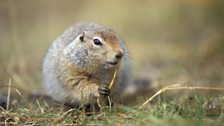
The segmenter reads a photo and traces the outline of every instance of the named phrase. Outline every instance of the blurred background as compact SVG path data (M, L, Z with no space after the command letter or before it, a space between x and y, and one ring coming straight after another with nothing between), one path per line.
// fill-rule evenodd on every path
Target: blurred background
M123 1L115 0L111 1L97 0L17 0L0 0L0 86L7 85L10 78L12 79L12 84L28 90L42 90L41 69L42 60L50 43L66 29L73 24L82 21L92 21L100 23L112 28L115 31L125 40L130 51L133 64L133 72L134 78L147 78L156 82L154 86L162 86L172 84L197 85L208 85L216 87L224 87L224 7L224 1L220 0L121 0Z

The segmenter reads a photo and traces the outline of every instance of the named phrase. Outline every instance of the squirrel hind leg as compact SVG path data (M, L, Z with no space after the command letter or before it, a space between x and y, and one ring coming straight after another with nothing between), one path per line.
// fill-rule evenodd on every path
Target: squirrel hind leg
M128 104L135 103L138 101L139 97L144 97L144 96L149 94L153 91L152 88L152 82L153 84L152 80L151 80L147 78L135 78L137 79L133 79L125 90L124 93L124 104Z
M152 87L152 81L148 79L142 78L137 78L131 81L131 82L125 90L124 93L125 91L125 95L135 95L148 90Z
M64 103L64 106L70 108L80 108L80 104L78 103Z
M153 81L145 78L138 78L134 79L134 80L133 84L134 82L134 86L135 84L137 88L138 86L138 90L145 90L149 88L150 87L151 87L152 82Z
M72 109L84 110L86 113L90 113L95 111L99 111L100 108L99 107L97 104L83 104L78 102L75 102L71 103L63 103L64 107Z
M7 105L7 97L5 96L0 95L0 106L5 109L6 109Z

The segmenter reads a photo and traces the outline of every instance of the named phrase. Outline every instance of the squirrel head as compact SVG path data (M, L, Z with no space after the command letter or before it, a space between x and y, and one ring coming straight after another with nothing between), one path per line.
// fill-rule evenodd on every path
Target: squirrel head
M74 41L69 45L69 51L66 53L69 54L69 58L73 60L74 63L78 66L83 68L87 70L92 69L98 70L101 69L114 69L120 62L121 61L124 54L124 50L122 49L120 40L113 31L105 30L99 30L95 31L84 31L76 37Z

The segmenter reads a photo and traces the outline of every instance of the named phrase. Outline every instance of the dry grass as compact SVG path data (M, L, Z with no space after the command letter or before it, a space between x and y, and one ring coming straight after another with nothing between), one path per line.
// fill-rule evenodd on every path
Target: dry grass
M116 104L112 107L101 107L101 110L97 112L91 112L91 114L87 114L84 109L67 108L62 105L58 105L45 99L40 99L32 100L28 99L25 104L21 105L19 102L15 104L6 110L1 107L0 117L0 121L1 125L67 125L164 125L166 126L179 125L193 126L204 125L202 126L209 125L221 126L224 122L224 98L219 96L213 97L207 97L201 96L197 94L193 94L185 100L185 103L181 102L178 98L173 99L169 101L163 101L160 96L166 91L171 90L177 90L181 89L188 90L195 90L199 89L206 90L224 90L224 89L220 88L202 87L176 87L176 85L163 88L157 92L148 100L142 104L138 104L133 106L121 105ZM153 99L157 102L149 103Z
M150 101L151 101L156 97L162 93L166 91L173 90L203 90L212 91L210 90L217 91L224 91L224 88L212 87L194 87L190 86L192 87L186 86L180 86L180 84L176 84L174 85L170 85L166 87L161 89L158 91L146 101L139 107L138 108L138 109L142 109L146 104L150 103Z

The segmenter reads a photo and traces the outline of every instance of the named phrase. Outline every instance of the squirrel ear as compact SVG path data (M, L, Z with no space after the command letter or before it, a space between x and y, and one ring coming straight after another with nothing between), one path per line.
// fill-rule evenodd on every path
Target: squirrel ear
M82 43L84 40L84 38L86 33L87 32L83 31L80 36L79 38Z

